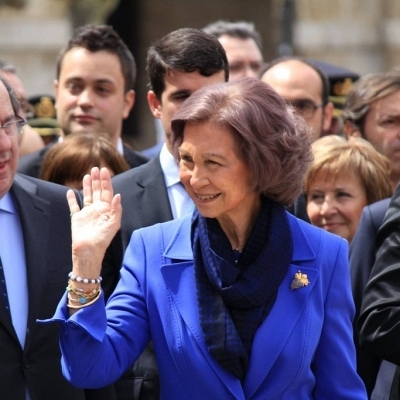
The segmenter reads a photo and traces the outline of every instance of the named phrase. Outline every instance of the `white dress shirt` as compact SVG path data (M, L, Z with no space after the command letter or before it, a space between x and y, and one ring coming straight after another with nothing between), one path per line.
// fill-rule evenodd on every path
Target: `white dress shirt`
M180 181L179 174L179 168L171 153L168 150L165 144L162 147L159 157L160 157L160 162L164 177L167 189L172 212L174 219L182 217L193 211L194 206L192 201Z

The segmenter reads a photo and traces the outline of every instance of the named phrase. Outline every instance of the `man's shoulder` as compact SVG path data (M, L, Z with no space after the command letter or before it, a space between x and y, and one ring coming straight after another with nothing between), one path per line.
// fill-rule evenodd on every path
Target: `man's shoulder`
M383 217L386 212L389 206L391 199L392 198L388 198L372 203L366 206L365 208L367 211L368 209L371 214L382 214L383 212Z
M66 201L66 193L69 189L67 187L54 183L46 181L36 178L19 173L16 173L14 180L14 186L16 186L27 192L31 193L33 195L46 196L50 198L61 197Z
M138 183L141 188L148 182L154 180L162 171L160 163L158 158L154 158L148 162L139 166L124 172L117 175L112 178L112 183L115 193L125 192L126 190L131 191L133 190Z
M123 154L125 159L131 168L134 168L144 164L148 162L149 158L146 157L142 154L134 150L128 146L124 144L123 147Z
M53 142L43 148L31 153L24 156L19 159L18 168L18 172L26 175L38 178L40 173L40 169L44 158L47 153L54 144Z

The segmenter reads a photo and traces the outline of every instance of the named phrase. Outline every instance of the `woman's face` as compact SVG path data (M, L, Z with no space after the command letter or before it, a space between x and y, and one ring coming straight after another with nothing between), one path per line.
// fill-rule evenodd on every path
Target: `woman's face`
M215 124L207 122L200 124L186 124L183 140L179 150L180 160L180 176L181 180L201 215L210 218L215 218L220 222L221 226L232 221L245 224L252 212L259 209L259 195L252 191L250 186L251 178L247 165L237 157L233 137L230 131Z
M343 174L333 178L326 177L326 174L317 174L313 181L309 185L307 196L307 212L312 224L342 237L351 242L357 230L363 207L367 205L367 201L365 189L361 184L360 179L353 174Z

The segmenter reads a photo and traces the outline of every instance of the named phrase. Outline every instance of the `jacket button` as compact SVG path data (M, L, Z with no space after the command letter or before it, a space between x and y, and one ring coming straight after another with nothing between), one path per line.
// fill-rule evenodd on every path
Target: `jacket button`
M27 359L23 359L23 367L27 369L30 367L29 363Z

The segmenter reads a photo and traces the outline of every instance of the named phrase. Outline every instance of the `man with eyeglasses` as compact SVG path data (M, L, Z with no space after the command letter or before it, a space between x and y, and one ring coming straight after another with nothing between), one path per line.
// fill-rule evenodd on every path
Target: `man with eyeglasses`
M260 74L260 79L264 82L268 84L289 103L293 106L296 114L304 118L305 122L310 126L313 140L316 140L329 130L331 126L334 108L333 104L329 100L330 84L327 76L318 68L305 59L298 57L281 57L273 60L264 67ZM287 210L299 218L310 223L306 210L305 196L301 194L294 204L288 207Z
M6 78L11 84L15 91L20 104L20 112L21 117L26 118L26 109L27 101L25 89L23 84L17 73L16 67L12 64L0 58L0 74ZM33 128L26 124L23 131L19 136L19 153L20 157L38 150L42 149L45 145L41 137Z
M329 100L329 95L330 89L328 77L318 68L310 62L305 59L296 57L282 57L274 60L265 66L260 75L261 80L268 84L289 103L293 105L297 114L303 117L312 130L313 139L315 140L322 136L324 132L328 132L331 126L334 108L333 104Z
M0 355L0 399L5 400L29 400L33 399L50 400L64 400L113 399L112 387L91 392L94 397L85 397L89 392L72 386L62 377L60 361L61 356L58 343L58 329L54 326L37 324L36 320L51 317L61 296L65 291L65 280L72 267L70 251L71 247L71 236L70 217L66 195L67 189L60 185L17 174L18 156L19 149L18 142L25 120L18 115L20 107L14 90L6 79L0 75Z

